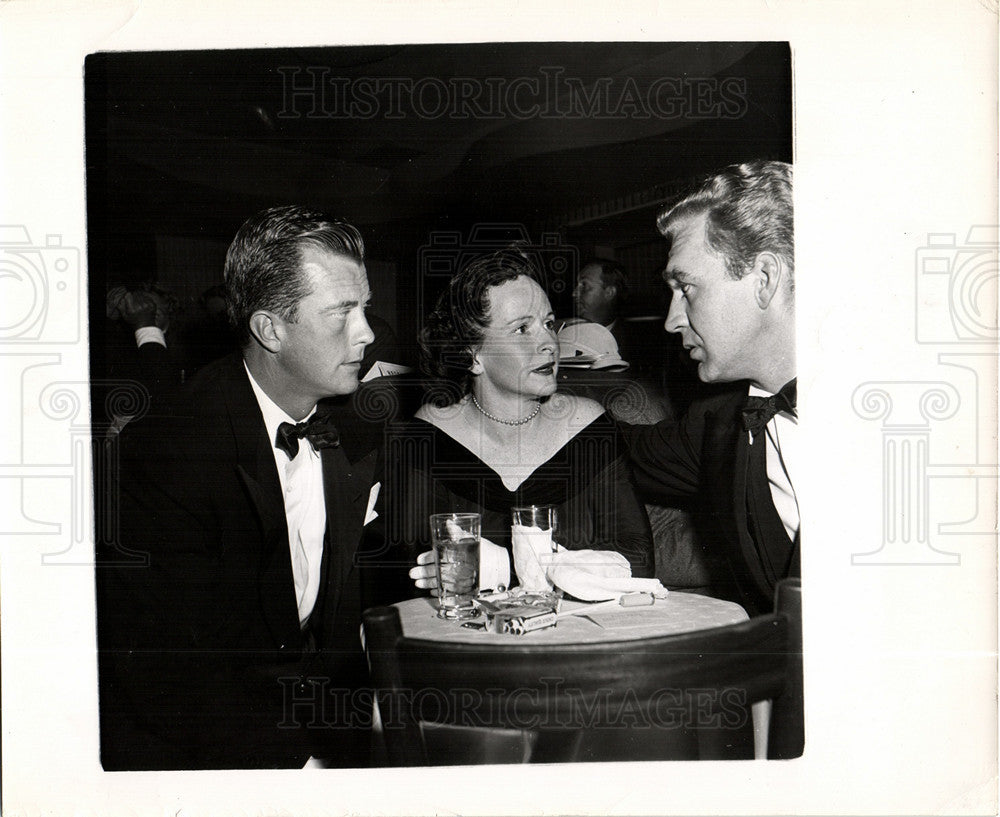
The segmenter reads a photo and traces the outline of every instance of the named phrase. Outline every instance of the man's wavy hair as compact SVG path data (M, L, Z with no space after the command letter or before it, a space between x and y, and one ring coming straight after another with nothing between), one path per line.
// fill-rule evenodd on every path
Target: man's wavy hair
M225 265L225 276L227 311L230 322L238 334L240 345L245 347L250 341L249 319L256 310L271 310L292 323L296 320L298 303L311 292L301 274L302 250L309 246L348 257L360 263L364 263L364 242L358 230L348 223L300 206L279 206L262 211L248 219L239 229L228 250Z
M440 406L455 403L471 391L474 376L471 372L474 351L482 340L490 319L491 306L490 291L495 287L523 276L541 283L540 272L535 262L516 245L477 258L464 265L450 280L448 286L439 296L434 309L427 317L418 337L421 371L436 382L428 391L428 400Z
M794 249L792 183L792 165L776 161L754 161L730 167L706 180L698 190L665 210L657 218L657 228L672 242L677 224L705 213L707 217L705 238L707 246L724 257L730 275L737 280L744 275L759 252L772 251L784 260L794 275Z

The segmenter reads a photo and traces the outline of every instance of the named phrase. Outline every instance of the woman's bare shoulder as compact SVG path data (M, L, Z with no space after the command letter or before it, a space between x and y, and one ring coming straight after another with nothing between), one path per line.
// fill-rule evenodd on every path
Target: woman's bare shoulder
M604 407L598 402L592 399L572 394L557 393L550 400L551 405L550 412L551 416L565 418L570 427L580 429L591 423L604 413Z
M414 417L430 424L461 442L468 432L467 424L462 420L464 409L461 403L444 406L436 406L432 404L424 404L415 412Z

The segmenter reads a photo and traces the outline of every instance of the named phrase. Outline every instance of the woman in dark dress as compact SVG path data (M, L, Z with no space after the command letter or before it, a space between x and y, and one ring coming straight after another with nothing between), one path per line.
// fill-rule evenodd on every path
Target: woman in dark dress
M429 544L428 514L443 512L481 512L484 570L491 559L506 561L511 547L510 510L514 505L549 504L557 506L559 523L556 540L567 549L616 550L628 559L634 577L651 577L654 571L652 538L646 513L637 498L625 460L626 448L612 421L596 401L557 392L558 344L551 306L530 260L517 250L505 250L469 263L454 276L420 335L421 367L436 383L414 420L397 429L388 448L388 496L394 499L388 522L390 537L420 556L410 574L419 588L437 587Z

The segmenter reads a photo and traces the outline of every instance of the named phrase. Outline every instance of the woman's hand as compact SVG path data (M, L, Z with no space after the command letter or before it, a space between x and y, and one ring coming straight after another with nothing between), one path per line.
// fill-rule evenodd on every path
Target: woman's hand
M440 591L433 550L419 554L416 561L416 566L410 569L408 576L414 580L415 586L420 589L430 590L431 595L438 596Z
M499 589L501 586L506 587L510 585L510 560L507 550L485 538L481 538L480 545L479 578L479 588ZM416 560L416 566L410 569L408 574L418 589L428 590L432 596L440 596L440 590L433 550L420 553Z

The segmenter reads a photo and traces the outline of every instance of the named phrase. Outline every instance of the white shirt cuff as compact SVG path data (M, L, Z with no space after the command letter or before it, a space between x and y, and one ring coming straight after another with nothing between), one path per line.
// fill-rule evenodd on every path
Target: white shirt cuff
M157 343L165 347L167 346L164 333L160 328L153 326L140 327L134 331L137 346L141 346L149 342Z
M489 539L482 538L480 545L480 590L495 589L502 585L506 588L510 588L510 559L508 551L504 548L493 543Z

